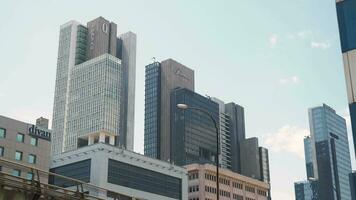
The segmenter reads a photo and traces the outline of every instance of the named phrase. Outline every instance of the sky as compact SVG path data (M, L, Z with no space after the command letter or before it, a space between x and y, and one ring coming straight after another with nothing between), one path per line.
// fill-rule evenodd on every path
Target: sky
M137 59L135 121L135 151L143 154L144 116L144 66L152 62L152 57L159 61L172 58L194 70L196 92L218 98L226 102L235 102L245 108L246 131L247 137L258 137L260 145L269 148L272 188L272 197L276 200L294 200L294 181L305 180L303 137L309 134L308 116L307 112L308 108L327 104L334 108L338 114L344 116L350 128L346 90L336 17L335 0L296 0L292 1L272 0L267 1L255 0L244 1L228 0L222 1L200 0L193 1L185 0L176 1L158 0L114 0L110 1L58 0L16 1L4 0L0 8L0 56L0 114L31 123L41 116L51 119L52 115L59 32L60 25L75 19L83 24L97 17L101 16L118 24L118 33L131 31L137 34ZM352 161L355 161L353 150L350 145Z

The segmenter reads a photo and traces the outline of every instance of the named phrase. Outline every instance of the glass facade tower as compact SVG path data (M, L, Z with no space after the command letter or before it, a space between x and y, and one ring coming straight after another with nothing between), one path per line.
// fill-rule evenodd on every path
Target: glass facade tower
M217 103L190 90L183 88L179 88L171 92L171 98L172 102L171 107L172 114L171 123L171 161L175 164L179 166L195 163L210 163L214 164L216 161L216 154L217 156L216 147L217 143L216 138L216 130L211 118L206 114L194 109L184 110L179 109L176 105L179 103L187 104L191 107L199 108L208 111L215 118L216 122L219 122L219 108Z
M129 32L121 35L117 38L117 27L115 23L108 21L101 16L89 22L85 26L75 21L71 21L61 26L60 30L58 54L53 113L52 136L52 155L58 155L66 151L73 150L81 146L101 141L109 143L113 145L123 146L129 150L133 150L133 131L135 79L136 51L136 34Z
M145 119L144 124L145 122L144 153L145 155L154 158L160 158L160 143L159 139L160 131L160 96L161 98L160 91L160 62L155 62L146 66L145 71L146 75L145 84Z
M351 172L351 165L346 123L344 118L336 114L335 110L324 104L321 106L309 109L309 122L311 136L304 139L307 174L308 179L316 182L318 199L325 200L351 200L350 184L349 179L349 175ZM296 187L296 195L299 195Z

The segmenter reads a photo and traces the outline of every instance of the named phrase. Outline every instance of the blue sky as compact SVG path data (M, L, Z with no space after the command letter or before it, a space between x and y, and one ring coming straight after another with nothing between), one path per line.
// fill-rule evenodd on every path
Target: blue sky
M41 116L51 118L52 112L59 31L59 26L69 20L74 19L84 24L100 15L117 23L119 32L133 31L138 35L137 55L136 108L135 131L135 150L143 153L144 67L154 56L159 60L172 58L195 70L197 92L204 95L214 96L226 102L233 101L245 107L247 137L256 136L260 138L260 144L269 148L273 198L277 200L289 200L294 199L293 181L305 179L302 138L309 133L307 109L325 103L332 107L349 122L346 92L338 33L334 0L304 0L284 1L280 0L218 1L205 0L189 1L146 0L114 1L74 1L40 0L36 1L3 1L0 10L0 36L1 40L0 51L0 114L33 123L35 118Z

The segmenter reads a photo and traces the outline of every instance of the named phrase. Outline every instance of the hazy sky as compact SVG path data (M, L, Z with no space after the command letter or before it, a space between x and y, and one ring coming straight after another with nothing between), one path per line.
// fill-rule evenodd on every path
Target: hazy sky
M84 24L100 15L118 24L118 32L122 33L130 30L137 34L137 61L135 139L135 151L143 153L144 85L144 66L152 62L151 58L156 57L159 61L168 58L172 58L193 69L196 77L196 91L203 95L207 94L228 102L233 101L245 107L247 137L259 136L260 144L269 148L273 199L278 200L294 200L294 189L293 182L306 179L303 154L303 137L309 133L307 109L325 103L332 107L349 122L346 93L335 8L335 0L296 0L292 1L274 0L224 1L192 0L169 1L165 0L93 1L74 0L12 1L1 2L0 13L1 22L0 27L0 114L32 123L40 115L51 119L53 102L59 31L59 26L70 20L74 19Z

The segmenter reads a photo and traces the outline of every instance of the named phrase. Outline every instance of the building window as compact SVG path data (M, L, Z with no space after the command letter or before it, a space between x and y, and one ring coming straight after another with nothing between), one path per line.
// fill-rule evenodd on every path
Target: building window
M29 180L32 180L33 178L33 173L32 172L28 172L26 177L28 181Z
M16 151L15 154L15 160L20 161L22 160L22 154L24 154L20 151Z
M0 138L5 138L6 136L6 129L2 128L0 128Z
M4 147L1 147L0 145L0 155L1 157L4 156Z
M21 176L21 171L16 169L13 169L12 174L14 176Z
M23 143L24 141L24 134L18 133L16 137L16 141L21 142Z
M36 162L36 155L30 154L28 156L28 163L33 164L37 163Z
M33 146L37 146L38 144L38 139L33 137L31 137L30 144Z

